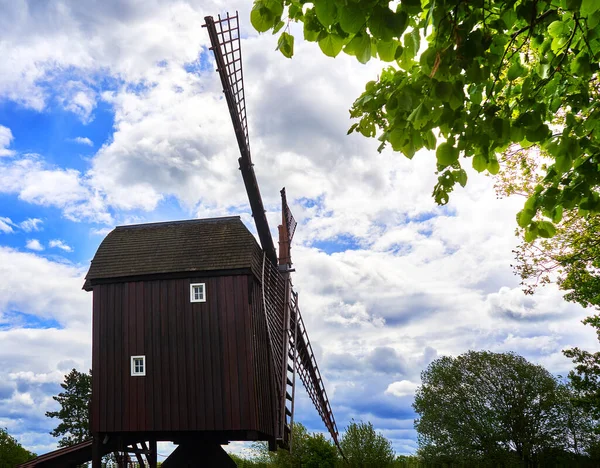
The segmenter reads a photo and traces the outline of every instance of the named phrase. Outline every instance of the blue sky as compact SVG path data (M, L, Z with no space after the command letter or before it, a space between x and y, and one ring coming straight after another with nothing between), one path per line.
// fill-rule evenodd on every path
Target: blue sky
M57 445L48 433L55 424L43 415L56 407L52 399L65 373L74 367L84 371L90 367L91 333L91 296L81 289L87 266L103 236L118 224L239 214L250 229L254 230L237 164L237 149L218 78L208 52L207 32L200 27L205 15L222 12L222 6L211 2L149 1L142 8L132 1L98 2L65 0L58 2L12 2L0 20L0 53L5 59L0 64L0 422L28 448L42 454ZM349 108L367 81L377 76L381 63L357 64L345 56L332 60L298 37L293 61L275 51L277 37L257 34L248 28L249 3L232 3L242 16L244 65L253 158L271 227L279 221L279 191L284 185L298 225L292 252L302 310L340 430L352 419L369 420L392 441L398 453L411 453L417 448L411 404L421 371L438 356L474 350L515 351L563 376L571 366L560 350L574 345L593 350L599 347L594 333L579 323L587 311L566 302L552 285L529 297L524 296L511 270L515 214L523 200L497 199L491 178L470 173L468 186L453 193L449 207L435 207L430 193L436 181L434 155L422 151L411 162L387 150L378 154L377 142L347 134ZM325 430L309 400L300 393L297 418L315 432Z

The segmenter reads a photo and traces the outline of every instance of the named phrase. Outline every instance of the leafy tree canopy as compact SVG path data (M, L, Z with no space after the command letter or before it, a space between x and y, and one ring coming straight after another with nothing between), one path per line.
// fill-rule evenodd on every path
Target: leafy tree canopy
M419 436L419 452L425 460L443 462L461 461L499 466L514 463L524 463L526 467L561 454L576 457L593 444L588 417L570 404L571 393L568 388L560 385L548 371L512 353L471 352L455 357L443 357L433 362L421 375L423 385L416 391L414 407L419 416L415 423Z
M36 454L30 452L21 446L14 437L9 434L5 428L0 428L0 468L13 468L17 465L25 462L36 457Z
M304 39L317 43L324 55L334 57L343 51L364 63L375 57L391 64L382 70L377 80L367 83L365 92L354 102L350 115L359 120L349 129L368 137L378 137L382 148L387 145L411 159L420 148L436 150L438 180L432 194L438 204L446 204L455 184L465 185L468 178L463 166L470 165L477 171L497 174L500 169L499 156L514 144L523 148L540 147L552 159L516 219L530 241L538 237L551 237L565 210L574 210L579 214L600 213L600 156L598 63L600 59L600 2L592 0L400 0L393 9L386 0L255 0L250 20L257 31L279 33L291 21L303 23ZM279 37L278 48L287 58L293 55L294 38L286 27Z
M91 437L89 426L89 405L91 394L91 370L88 374L79 372L75 369L65 376L65 380L60 386L65 390L52 398L59 403L61 407L59 411L46 412L46 416L52 418L59 418L61 422L50 434L55 437L65 436L57 443L61 447L71 446L84 441Z
M266 443L259 443L255 444L255 457L249 462L257 464L248 466L262 466L272 468L334 468L338 460L338 451L336 447L321 434L317 433L310 434L302 424L298 423L294 423L292 427L291 447L291 451L284 450L280 449L276 452L269 452L268 447ZM237 462L239 467L245 466L242 459Z
M368 422L357 422L353 420L346 429L341 439L340 444L343 452L348 462L347 466L351 468L383 468L393 466L395 458L394 452L391 441L384 437L381 433L377 433L374 428L372 423Z

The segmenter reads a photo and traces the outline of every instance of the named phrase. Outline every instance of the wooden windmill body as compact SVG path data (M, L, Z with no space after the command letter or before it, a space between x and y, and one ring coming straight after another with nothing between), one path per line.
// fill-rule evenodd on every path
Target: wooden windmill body
M239 163L261 246L238 217L187 220L117 227L104 239L92 261L83 289L93 292L92 397L90 412L92 441L40 457L24 466L71 466L92 458L92 468L100 468L101 457L109 452L129 453L139 461L156 467L156 441L171 441L179 445L162 467L204 466L208 467L235 466L220 446L231 441L268 441L270 450L290 448L294 409L296 374L300 377L332 437L338 443L337 428L298 305L298 295L292 290L290 245L296 225L282 189L282 222L279 228L279 259L276 253L251 159L246 120L238 16L221 19L205 18L240 151Z

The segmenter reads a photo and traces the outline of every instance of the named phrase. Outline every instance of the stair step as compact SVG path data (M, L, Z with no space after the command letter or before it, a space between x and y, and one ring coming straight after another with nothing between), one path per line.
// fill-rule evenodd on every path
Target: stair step
M289 393L289 392L286 391L286 399L289 399L287 400L292 401L292 397Z

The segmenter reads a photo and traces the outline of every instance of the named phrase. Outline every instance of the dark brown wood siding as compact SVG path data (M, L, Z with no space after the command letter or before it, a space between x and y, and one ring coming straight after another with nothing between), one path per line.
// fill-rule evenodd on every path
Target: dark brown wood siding
M93 432L150 431L257 431L274 435L274 405L266 327L259 283L252 274L203 278L171 279L100 284L94 286L92 428ZM144 355L146 359L146 376L130 376L130 358L135 355ZM206 283L206 303L190 302L190 283Z

